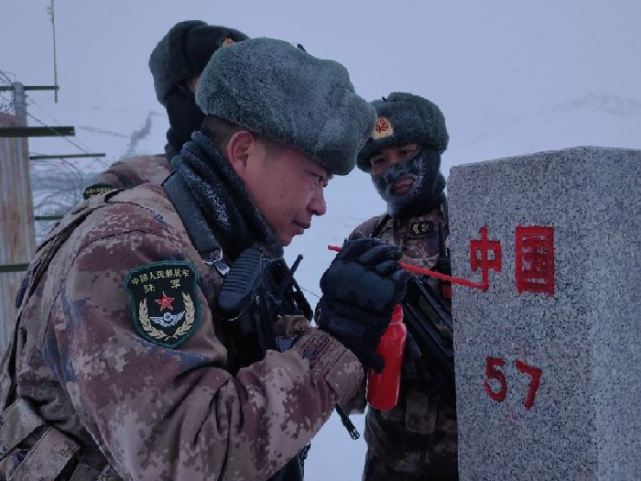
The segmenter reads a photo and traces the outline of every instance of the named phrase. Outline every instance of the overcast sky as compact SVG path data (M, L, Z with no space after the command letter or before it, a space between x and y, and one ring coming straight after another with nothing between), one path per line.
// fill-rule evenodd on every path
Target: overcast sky
M172 24L179 20L196 18L241 29L251 36L271 36L302 44L310 53L346 64L358 92L369 100L398 89L425 95L437 103L444 111L452 138L445 164L484 159L455 158L458 152L482 134L488 123L508 123L557 109L563 103L590 95L641 102L641 36L638 32L641 19L641 3L637 0L545 0L387 1L352 2L331 0L308 2L288 0L254 1L204 1L56 0L56 14L60 94L60 103L54 106L46 93L31 96L57 119L76 125L85 125L88 107L106 108L103 119L93 116L91 122L111 124L115 113L120 113L124 123L141 119L150 110L162 111L154 97L147 62L151 49ZM0 0L0 69L13 73L24 84L52 83L51 28L46 8L50 0ZM542 118L530 128L532 147L549 148L542 138L547 122ZM500 138L489 155L518 154L518 146L501 146ZM89 145L93 139L80 129L78 139ZM87 145L105 150L110 147ZM602 145L609 139L596 139Z
M438 103L445 115L452 142L442 158L445 172L454 164L578 145L641 147L641 2L637 0L567 0L357 1L231 0L226 2L198 0L56 0L56 16L60 102L55 105L49 93L32 93L29 111L46 122L77 126L76 142L88 151L106 152L109 160L137 152L161 152L167 123L154 95L147 63L152 48L174 22L191 18L234 27L252 36L271 36L302 44L310 54L340 61L348 68L357 91L369 101L396 90L415 92ZM25 84L49 84L53 82L51 26L47 12L48 0L0 0L0 69ZM332 256L324 250L327 243L340 241L356 224L385 209L366 176L358 173L333 181L328 190L328 214L291 247L289 256L302 251L306 257L300 272L301 283L317 293L318 278ZM334 424L322 434L311 453L308 479L357 479L362 461L363 443L352 443ZM74 147L61 140L33 140L31 151L43 153L73 153ZM149 133L132 146L131 133L142 128L151 119ZM355 458L342 471L350 455Z

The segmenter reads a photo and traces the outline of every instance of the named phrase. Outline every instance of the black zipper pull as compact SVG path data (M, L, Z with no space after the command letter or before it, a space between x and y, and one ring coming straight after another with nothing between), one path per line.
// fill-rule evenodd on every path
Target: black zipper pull
M353 440L357 440L360 438L360 434L357 429L348 416L342 408L342 407L337 404L335 407L336 412L340 417L343 425L346 429Z

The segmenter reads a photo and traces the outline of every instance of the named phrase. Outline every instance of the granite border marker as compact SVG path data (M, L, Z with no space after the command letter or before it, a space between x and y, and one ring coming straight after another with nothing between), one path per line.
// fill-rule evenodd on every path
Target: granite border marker
M637 481L641 479L641 264L641 150L588 147L580 147L452 167L448 183L453 274L473 280L489 279L487 291L455 286L453 295L461 481L548 481Z

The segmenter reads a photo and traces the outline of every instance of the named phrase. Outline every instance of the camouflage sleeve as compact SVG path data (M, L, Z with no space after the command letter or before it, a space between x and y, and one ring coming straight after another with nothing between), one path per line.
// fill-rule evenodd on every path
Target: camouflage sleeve
M269 351L264 360L241 370L234 377L225 369L226 349L215 335L214 324L206 295L209 291L201 279L194 291L194 312L199 312L193 331L178 348L169 348L144 338L136 321L140 306L133 304L125 286L130 272L138 266L159 262L200 262L198 258L185 259L185 252L176 252L181 240L135 231L96 240L67 254L70 264L50 315L48 332L44 341L49 363L64 386L84 426L112 465L126 479L186 480L264 480L278 470L308 442L330 416L333 406L352 397L363 379L362 367L355 356L327 334L299 323L300 336L292 349L283 353ZM171 297L164 291L157 301Z
M96 186L105 186L105 188L116 189L131 187L140 183L141 183L138 175L128 164L122 161L118 161L113 164L106 170L102 172L95 177L93 183L88 188Z
M360 414L364 413L367 406L366 390L367 386L366 382L363 382L358 390L354 396L346 402L340 405L347 414Z
M167 158L163 155L157 155L155 156L140 156L116 162L96 177L91 185L88 186L83 193L83 197L86 199L94 195L103 193L113 189L118 189L131 188L149 182L160 185L172 171L171 166Z
M354 237L354 236L358 234L362 236L367 237L371 236L371 235L374 230L383 219L384 215L376 216L362 223L353 230L348 237L350 239Z

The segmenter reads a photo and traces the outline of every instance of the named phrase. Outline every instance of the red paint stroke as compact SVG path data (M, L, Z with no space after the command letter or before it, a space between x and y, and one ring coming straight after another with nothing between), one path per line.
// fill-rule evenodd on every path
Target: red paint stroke
M489 289L489 271L493 270L500 273L502 269L502 253L500 241L488 239L488 229L484 225L480 230L481 239L474 239L470 241L470 265L473 272L481 268L482 278L482 282L479 284L484 291Z
M486 357L486 364L484 384L484 389L493 400L497 402L503 402L507 395L507 389L508 391L507 382L504 373L499 369L506 364L503 359L494 357ZM496 380L499 384L501 388L495 392L490 384L489 380Z
M518 371L531 377L530 383L526 397L523 402L523 404L526 410L531 409L534 404L537 392L540 386L542 371L541 369L527 364L520 360L516 360L515 365Z
M424 275L434 278L447 281L454 284L477 289L487 290L487 287L480 283L457 277L451 276L425 268L402 262L398 263L407 271ZM339 253L343 248L335 245L328 245L328 249Z
M525 292L545 293L554 296L554 231L552 227L536 226L517 226L515 233L515 271L517 291L520 293Z

